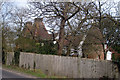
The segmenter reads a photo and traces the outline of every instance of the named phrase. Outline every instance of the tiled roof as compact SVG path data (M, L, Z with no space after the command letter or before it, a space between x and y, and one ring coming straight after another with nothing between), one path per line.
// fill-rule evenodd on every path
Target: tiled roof
M32 32L32 37L33 36L34 36L38 39L47 40L51 40L52 39L52 35L50 33L49 35L42 21L42 18L35 18L33 26L31 22L27 22L25 27L23 31L25 37L26 36L30 34L31 34L30 31Z

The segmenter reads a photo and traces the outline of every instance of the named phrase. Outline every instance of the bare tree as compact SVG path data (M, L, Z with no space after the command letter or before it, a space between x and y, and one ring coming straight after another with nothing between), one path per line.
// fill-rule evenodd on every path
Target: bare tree
M107 32L109 32L109 31L111 28L115 28L115 25L118 25L118 21L114 19L112 16L111 10L112 8L115 8L115 2L114 1L101 1L99 0L97 1L98 4L96 4L94 3L95 6L96 6L96 9L98 11L98 16L97 17L95 17L96 20L98 23L96 23L96 26L100 29L100 32L101 32L103 39L103 40L101 40L101 43L103 47L104 55L106 55L105 53L107 52L105 52L105 48L104 48L105 43L109 42L109 40L110 38L106 37L108 34L111 35L110 33L109 33L106 35ZM110 21L111 22L111 24L115 24L115 25L109 25L110 24L109 22L107 22L107 21ZM109 30L107 26L109 26ZM107 21L105 21L106 19ZM107 23L109 23L108 25ZM107 25L105 26L105 24ZM107 23L104 22L107 22Z
M6 30L9 28L9 24L10 20L9 21L10 17L9 17L12 9L12 5L6 2L5 1L2 5L0 12L1 14L0 13L1 18L0 21L1 21L2 35L2 44L3 44L2 48L4 51L6 44L7 46L6 42L7 44L6 38L8 37L7 34L8 31Z
M75 3L73 2L72 4L71 2L61 3L50 2L48 3L32 3L35 7L36 10L35 11L37 10L38 12L38 10L42 13L38 14L45 18L45 22L50 25L48 26L54 28L54 29L56 28L59 32L58 49L58 55L61 55L62 54L62 50L64 45L65 36L72 34L71 35L73 36L84 32L86 36L86 31L84 31L88 29L88 25L92 24L91 23L91 22L95 16L98 16L98 13L94 10L96 10L96 6L95 5L94 6L92 2L88 3L79 3L81 2ZM69 50L71 49L69 45L68 53L67 51L68 56L70 54ZM74 41L74 37L73 39L69 40L69 42Z
M115 22L114 19L110 18L107 14L108 11L108 14L111 8L112 8L111 6L107 6L107 9L103 8L104 5L108 5L107 4L106 0L105 2L98 1L98 4L94 3L95 2L86 3L82 3L78 2L74 3L68 2L64 3L50 2L40 2L42 3L36 2L30 4L33 4L34 8L35 11L31 12L35 14L34 16L38 15L38 17L40 17L44 18L45 25L46 23L50 28L58 30L59 34L58 47L58 55L60 55L62 54L62 50L64 46L64 40L67 39L68 35L70 36L70 35L74 37L75 36L76 38L78 34L81 34L86 35L89 28L93 26L97 26L101 31L103 38L104 38L103 32L104 28L104 26L102 26L102 22L101 24L102 19L107 18L105 17L109 18ZM74 42L74 38L67 41L71 42L68 47L67 54L68 55L70 54L70 50L73 42ZM104 47L104 40L102 40L101 42L103 45L103 49ZM105 10L107 11L104 11Z
M30 18L28 15L28 9L26 8L21 8L14 6L14 8L11 14L11 23L15 24L14 25L15 30L17 31L17 35L20 36L22 35L22 31L25 25L25 22L29 20Z
M69 3L71 2L67 3L68 2L64 3L60 3L51 2L47 3L43 3L45 4L39 3L34 3L35 8L39 9L37 8L41 9L42 13L42 15L47 19L45 20L49 23L52 23L53 24L52 27L53 25L59 27L59 34L58 49L58 55L61 55L62 53L62 52L64 41L65 28L67 21L74 17L79 11L81 9L77 6L73 4L75 3ZM41 4L43 6L38 6ZM54 22L55 20L55 24Z

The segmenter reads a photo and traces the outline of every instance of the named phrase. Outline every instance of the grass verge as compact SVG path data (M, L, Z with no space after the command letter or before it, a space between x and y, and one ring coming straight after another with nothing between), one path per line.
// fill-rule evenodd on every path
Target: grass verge
M32 70L27 69L18 67L17 66L9 65L11 66L3 65L1 66L4 68L9 69L14 71L18 71L18 72L27 74L33 76L40 78L65 78L65 77L51 76L49 76L43 73L40 69Z

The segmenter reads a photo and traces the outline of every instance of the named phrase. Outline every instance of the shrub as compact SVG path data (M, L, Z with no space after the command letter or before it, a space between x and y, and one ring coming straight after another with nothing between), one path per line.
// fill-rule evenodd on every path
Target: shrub
M14 64L17 66L19 66L19 62L20 50L16 50L14 53Z
M15 51L17 55L15 55L15 56L19 55L19 51L26 52L31 52L39 54L50 54L55 55L57 51L57 44L53 44L53 41L51 40L41 40L38 42L35 41L35 40L23 37L21 37L17 39L15 43L16 44L16 48Z

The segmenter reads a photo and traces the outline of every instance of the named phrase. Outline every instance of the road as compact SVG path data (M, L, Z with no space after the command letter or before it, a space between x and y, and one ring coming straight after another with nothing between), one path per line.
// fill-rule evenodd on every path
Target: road
M11 71L3 69L2 70L2 80L34 80L36 79L29 76L19 73L18 73Z

